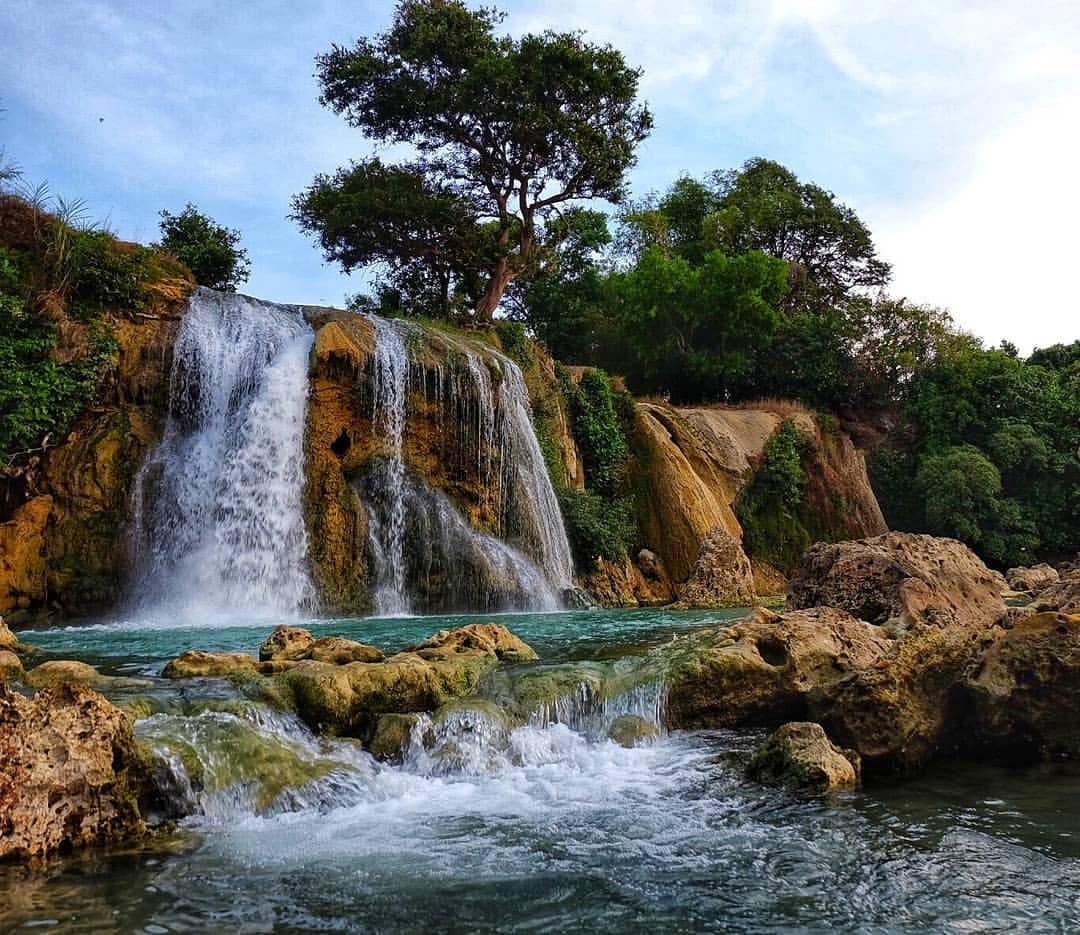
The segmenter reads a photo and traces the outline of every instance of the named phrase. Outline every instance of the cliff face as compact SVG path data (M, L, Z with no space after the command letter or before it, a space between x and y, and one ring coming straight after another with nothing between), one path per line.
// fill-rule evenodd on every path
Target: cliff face
M130 519L131 485L145 456L159 438L166 414L171 354L186 298L195 285L185 270L170 266L169 275L143 286L148 300L139 313L109 312L104 317L116 337L118 351L95 404L79 418L65 441L9 470L3 479L5 508L0 525L0 615L16 622L49 613L78 616L109 608L119 599L127 557L125 529ZM56 354L61 362L78 354L82 337L77 326L62 331Z
M646 549L629 568L603 567L586 585L615 603L632 603L641 593L662 594L690 606L749 604L757 594L773 593L783 587L783 577L760 556L745 553L744 531L735 512L740 496L762 466L766 447L786 416L766 409L676 408L653 402L639 402L633 468L639 523ZM829 541L877 535L886 531L886 525L868 480L864 456L829 422L798 411L791 418L806 441L801 461L806 480L799 512L812 527L805 535Z
M541 505L523 506L521 485L535 482L535 458L516 441L504 397L512 397L508 365L492 334L467 335L429 326L391 324L336 310L311 308L303 310L315 333L306 421L304 510L311 570L324 613L369 612L389 559L400 565L417 612L524 606L527 590L550 588L553 579ZM767 444L789 417L804 438L799 532L811 540L870 537L886 528L866 475L863 455L826 419L759 409L675 408L653 401L636 402L628 481L640 536L629 558L578 570L580 583L607 607L679 602L691 606L741 605L784 587L784 577L748 545L739 517L740 499L764 464ZM82 615L106 609L119 601L126 568L133 479L159 438L166 418L172 350L192 282L180 272L152 286L153 301L138 314L109 313L119 349L97 404L81 416L68 438L6 478L0 526L0 614L18 621L45 614ZM519 362L539 447L557 486L582 489L588 481L552 360L531 349ZM384 328L395 330L406 353L400 362L407 426L393 427L386 416L393 363L386 358ZM405 551L388 557L388 526L397 522ZM80 336L73 327L56 353L77 353ZM386 491L397 483L396 502Z

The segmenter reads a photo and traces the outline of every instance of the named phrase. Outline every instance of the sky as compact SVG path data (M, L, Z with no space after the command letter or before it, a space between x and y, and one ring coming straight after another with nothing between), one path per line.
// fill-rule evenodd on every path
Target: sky
M680 175L701 176L764 155L833 192L869 225L882 257L894 265L891 294L949 309L960 326L994 344L1007 339L1022 350L1080 338L1080 303L1072 278L1080 272L1080 180L1080 4L1072 0L901 0L664 0L494 0L506 12L505 31L580 30L593 42L610 43L644 71L640 89L656 120L629 179L635 198L664 189ZM242 235L253 264L246 292L276 301L334 305L365 287L362 278L342 276L288 218L290 199L321 173L373 152L372 144L319 104L314 56L388 28L394 3L365 0L245 0L236 4L212 0L0 0L0 144L31 186L44 181L57 196L83 201L85 212L125 239L151 243L158 235L159 210L178 212L189 202Z

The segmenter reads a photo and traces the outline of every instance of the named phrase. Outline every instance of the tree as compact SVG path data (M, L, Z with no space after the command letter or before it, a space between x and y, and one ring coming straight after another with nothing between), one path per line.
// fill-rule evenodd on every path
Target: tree
M251 269L247 251L239 246L240 231L223 227L189 203L180 214L174 215L164 209L160 213L161 241L155 246L174 255L189 267L199 285L230 292L247 279Z
M555 244L550 225L570 203L587 198L619 202L624 196L624 173L634 162L634 149L652 127L650 112L635 102L639 75L615 49L588 44L579 35L549 31L516 39L494 35L502 14L486 9L470 10L461 0L402 0L388 33L359 41L351 48L337 46L317 59L322 102L376 142L411 145L417 158L389 166L376 159L357 162L331 176L320 175L293 203L293 215L303 229L318 236L325 255L347 269L382 262L396 276L421 266L440 273L444 296L463 284L480 322L490 322L510 282L533 276Z

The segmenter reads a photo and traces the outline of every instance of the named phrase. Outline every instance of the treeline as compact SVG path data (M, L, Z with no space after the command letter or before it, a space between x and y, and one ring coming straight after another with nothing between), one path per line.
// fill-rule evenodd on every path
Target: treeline
M804 183L776 162L755 159L738 170L679 180L665 193L630 206L617 216L612 232L604 215L583 211L565 218L571 230L548 268L513 296L515 315L561 360L624 374L634 393L663 395L675 403L732 402L771 397L793 398L862 424L877 441L871 464L874 484L891 527L959 537L996 565L1024 564L1040 557L1069 557L1080 549L1080 343L1043 349L1023 361L1012 346L990 348L956 328L946 312L888 296L889 266L878 256L870 232L853 211L817 185Z

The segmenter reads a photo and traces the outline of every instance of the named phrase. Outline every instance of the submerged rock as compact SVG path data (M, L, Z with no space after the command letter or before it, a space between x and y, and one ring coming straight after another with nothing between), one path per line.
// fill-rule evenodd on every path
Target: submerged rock
M793 722L784 725L774 732L755 753L747 769L749 778L771 784L782 784L799 790L813 793L844 789L853 789L859 787L861 775L860 757L856 751L840 749L832 743L821 725L810 722Z
M659 736L659 731L656 725L640 715L626 714L618 716L614 719L608 729L607 736L613 741L623 747L630 748L655 741Z
M368 745L368 750L376 759L389 762L400 762L409 747L413 730L420 721L420 714L402 714L392 713L381 715L378 719L372 738Z
M39 691L33 698L25 698L0 683L0 831L0 858L38 858L92 844L105 844L140 835L146 829L139 802L151 794L153 765L147 753L136 743L129 718L98 694L78 684L65 684Z

